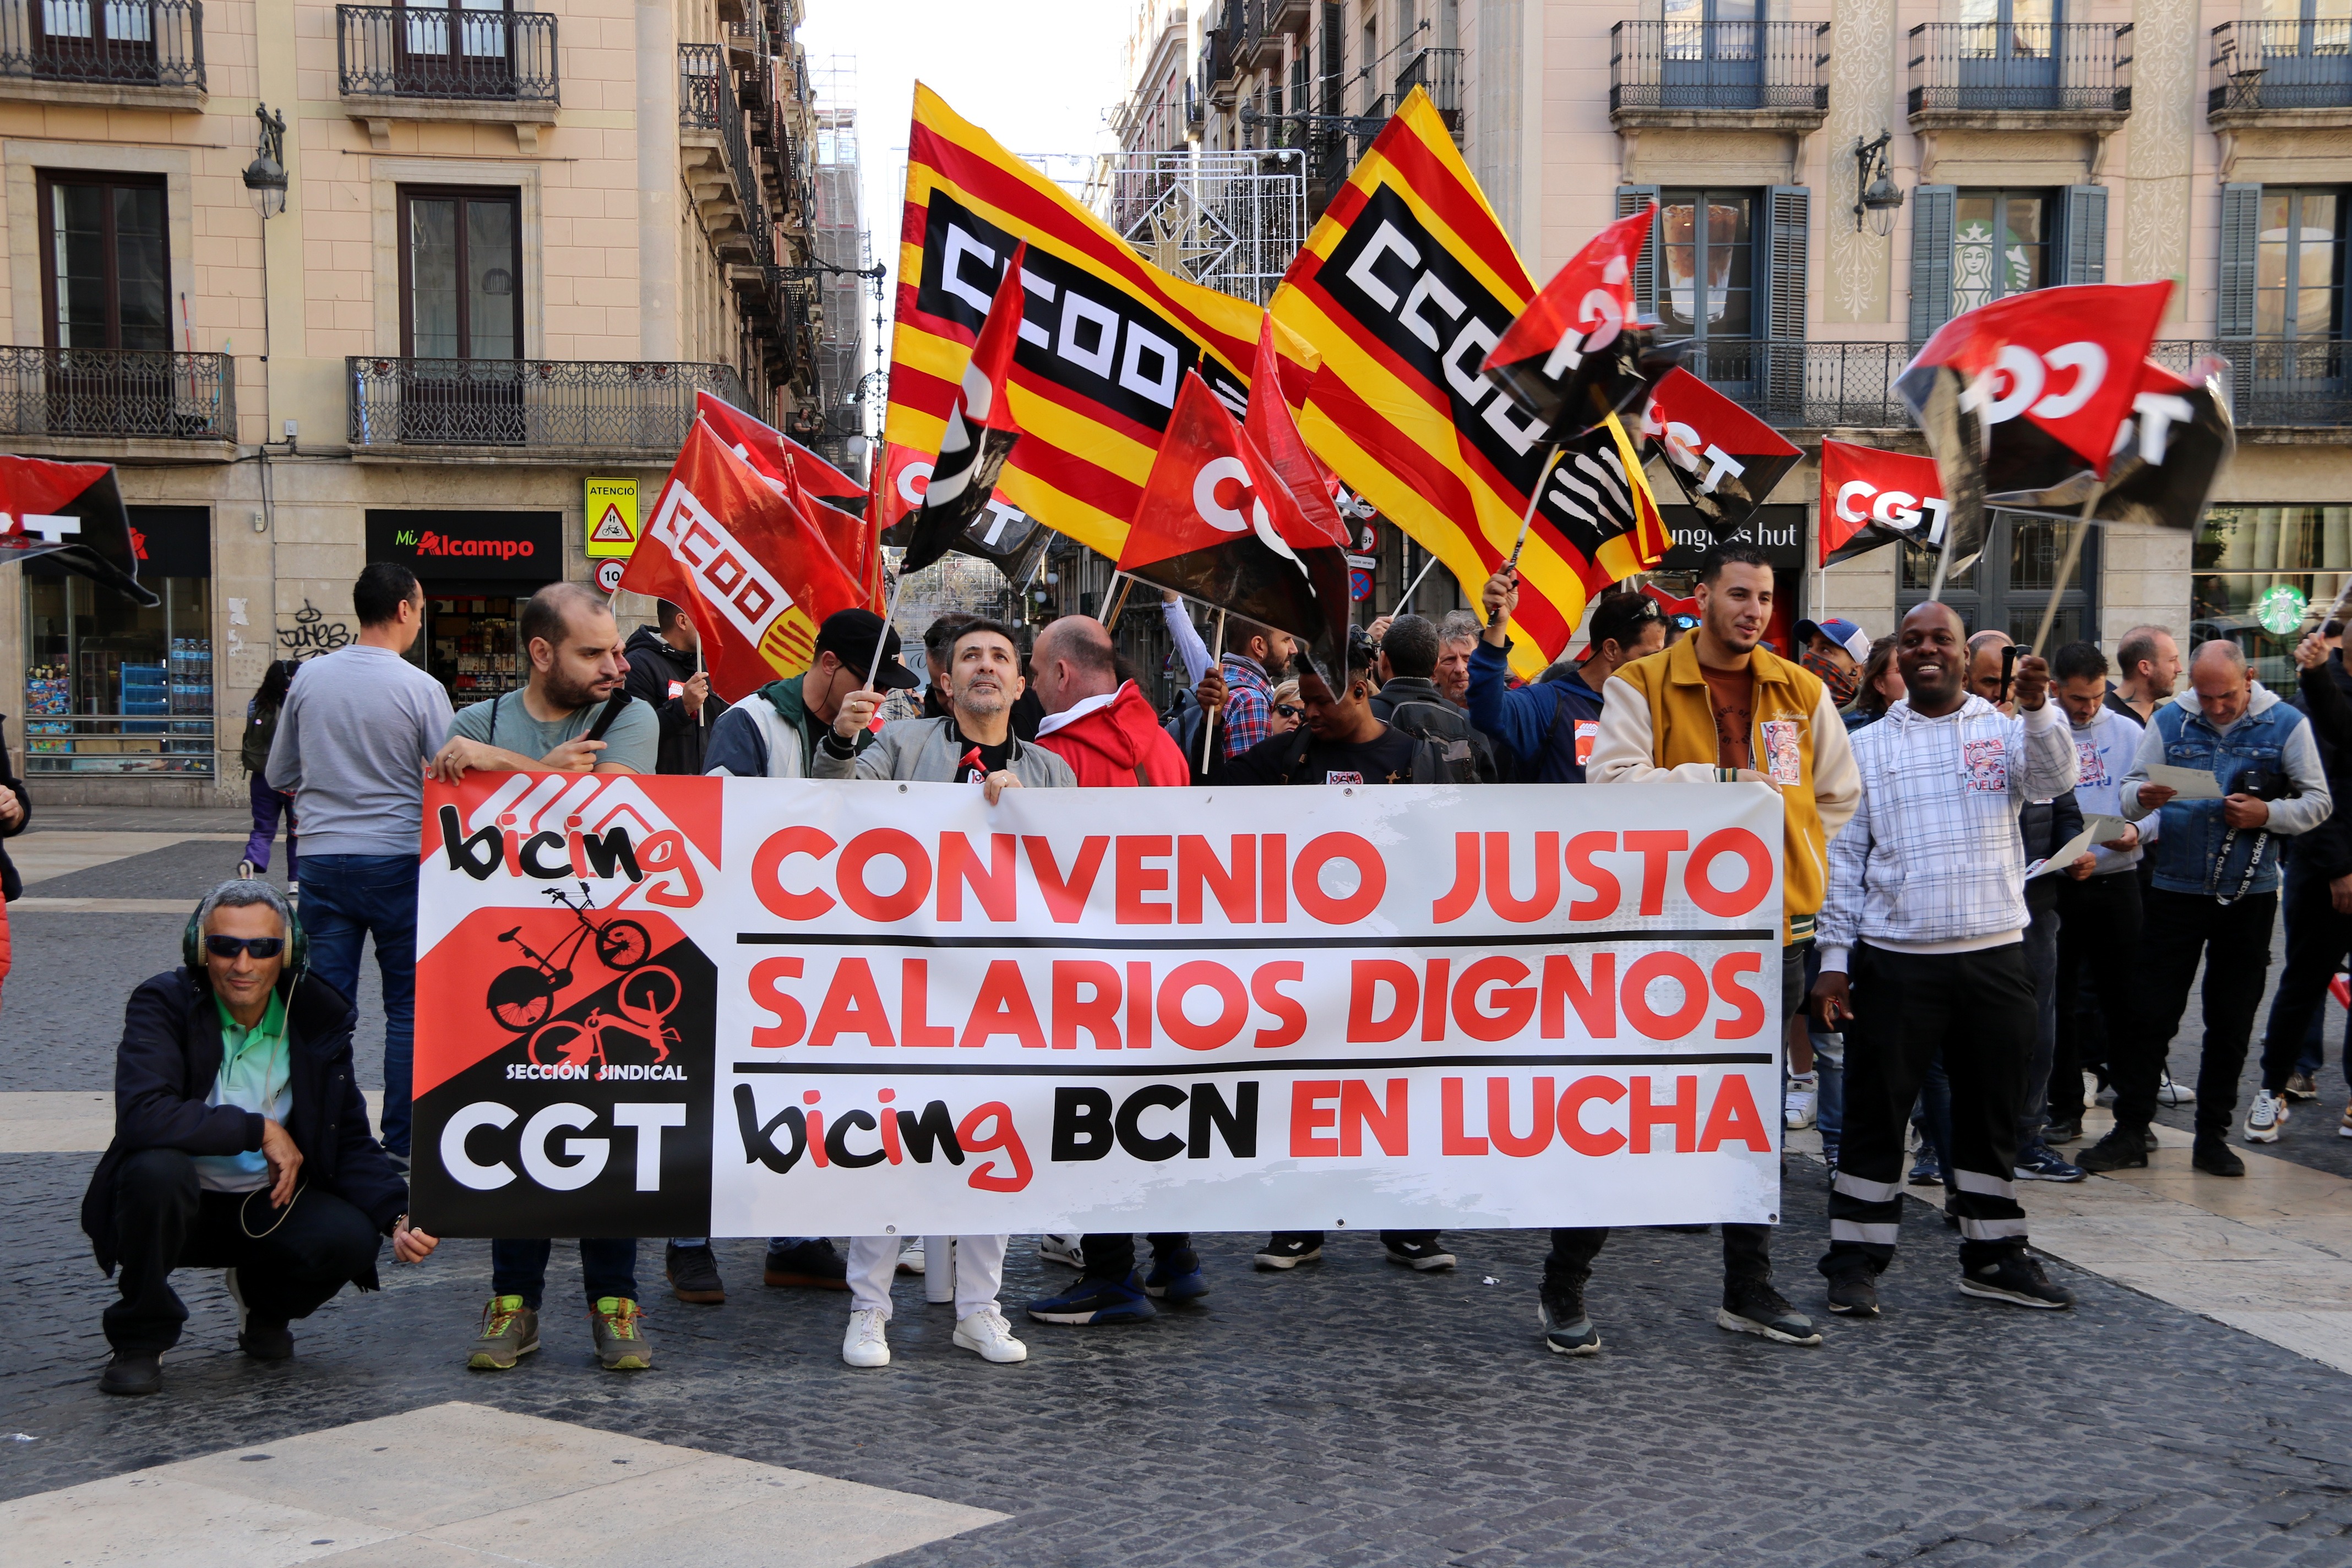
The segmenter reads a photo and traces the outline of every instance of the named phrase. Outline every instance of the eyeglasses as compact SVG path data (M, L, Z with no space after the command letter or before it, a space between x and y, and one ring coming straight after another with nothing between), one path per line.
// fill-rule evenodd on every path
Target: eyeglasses
M1292 704L1276 704L1274 710L1280 716L1296 719L1303 716L1304 710L1302 706Z
M267 960L278 957L284 950L286 939L282 937L242 938L221 934L209 934L205 938L206 951L213 956L232 961L241 952L249 952L256 960Z

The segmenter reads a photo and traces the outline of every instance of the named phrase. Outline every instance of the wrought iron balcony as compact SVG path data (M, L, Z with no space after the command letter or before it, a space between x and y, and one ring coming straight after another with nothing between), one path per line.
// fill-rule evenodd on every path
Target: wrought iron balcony
M22 439L215 441L236 442L233 360L225 354L0 346L0 436Z
M532 12L346 5L336 7L340 90L346 98L449 100L553 105L559 104L557 17Z
M205 85L201 3L191 0L0 0L0 86L25 81L204 92Z
M2209 89L2208 120L2219 128L2285 117L2308 123L2317 110L2330 125L2352 123L2352 17L2226 23L2212 29L2214 85Z
M1827 110L1829 23L1685 22L1631 21L1613 25L1610 108L1613 124L1685 124L1718 121L1817 128Z
M1430 47L1419 50L1408 57L1395 81L1395 101L1401 106L1415 86L1426 89L1444 121L1458 142L1462 134L1462 82L1464 49Z
M418 447L524 450L533 454L673 457L682 445L694 419L696 393L708 390L741 408L751 405L734 367L704 363L429 359L357 356L347 359L350 444L356 452L394 453Z
M765 266L773 259L773 235L761 193L758 169L752 160L745 116L733 89L733 75L723 46L712 44L679 45L679 120L682 145L693 155L688 177L705 226L722 256L740 257Z
M2258 338L2229 340L2175 340L2158 343L2151 356L2173 370L2186 372L2198 358L2214 354L2229 364L2233 417L2241 426L2297 427L2335 427L2352 425L2352 342L2328 338Z
M2053 123L2113 127L2128 116L2131 106L2131 24L1924 24L1910 30L1908 112L1915 124L1961 125L2013 121L2022 126Z

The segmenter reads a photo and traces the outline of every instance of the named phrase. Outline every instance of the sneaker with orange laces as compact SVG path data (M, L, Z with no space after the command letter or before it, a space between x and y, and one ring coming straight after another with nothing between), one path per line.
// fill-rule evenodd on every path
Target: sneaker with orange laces
M639 1371L650 1369L654 1353L641 1329L642 1314L636 1302L629 1298L599 1298L592 1310L592 1323L596 1352L601 1365L607 1371Z
M526 1306L520 1295L493 1296L484 1309L480 1331L469 1354L468 1368L476 1370L511 1370L521 1355L536 1352L540 1347L536 1310Z

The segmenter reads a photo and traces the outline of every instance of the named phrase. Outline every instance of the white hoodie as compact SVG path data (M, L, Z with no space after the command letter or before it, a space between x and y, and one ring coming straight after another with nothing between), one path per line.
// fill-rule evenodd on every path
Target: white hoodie
M2133 763L2145 727L2141 722L2102 706L2089 725L2070 728L2079 763L2075 797L2085 820L2095 816L2122 816L2121 783ZM2095 844L2092 849L2095 863L2092 875L2096 877L2136 868L2145 851L2138 847L2127 851L2108 850ZM2155 820L2151 819L2137 825L2143 844L2155 838Z

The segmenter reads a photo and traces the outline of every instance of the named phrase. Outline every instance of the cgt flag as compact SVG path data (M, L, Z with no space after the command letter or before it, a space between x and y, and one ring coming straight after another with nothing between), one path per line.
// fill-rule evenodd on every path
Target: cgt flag
M112 465L64 463L0 455L0 563L47 557L58 566L101 584L144 607L156 607L162 600L137 582L138 555Z
M836 509L863 511L867 500L866 488L819 456L772 427L707 391L697 392L697 416L709 422L724 443L756 468L781 477L788 473L803 493Z
M1659 383L1643 416L1643 430L1652 453L1664 458L1686 500L1718 541L1735 535L1802 455L1801 448L1687 370L1676 367Z
M1188 374L1118 567L1139 580L1301 637L1321 669L1343 673L1351 601L1343 541L1309 518L1269 457L1250 438L1201 377Z
M1989 506L2079 521L2085 502L2097 496L2089 520L2098 523L2145 522L2186 531L2197 528L2220 472L2234 451L2235 437L2230 401L2228 363L2216 356L2199 359L2184 377L2150 360L2145 363L2131 413L2116 433L2111 469L2104 482L2087 468L2077 467L2063 479L2038 489L2005 490L1987 496Z
M1273 300L1274 316L1320 353L1299 422L1306 439L1348 486L1444 563L1472 600L1509 553L1548 457L1545 422L1525 416L1480 367L1535 289L1425 91L1416 89L1330 203ZM1565 651L1591 594L1655 564L1670 543L1630 441L1613 419L1561 460L1565 480L1544 485L1522 556L1512 668L1528 679Z
M1006 500L1000 487L952 546L955 552L988 561L1015 584L1026 582L1035 556L1043 552L1050 533ZM890 445L882 466L883 489L879 500L884 544L902 547L912 527L908 520L920 511L936 460L926 454Z
M1899 541L1930 548L1940 548L1950 508L1943 496L1937 465L1932 458L1890 452L1825 438L1821 458L1822 486L1819 507L1820 563L1825 567Z
M1654 204L1606 226L1572 258L1518 315L1486 357L1481 369L1546 427L1551 439L1566 439L1593 429L1610 414L1622 414L1643 402L1657 374L1645 373L1643 358L1651 350L1652 335L1636 325L1633 267L1657 211ZM1437 285L1429 297L1441 304Z
M1199 369L1232 409L1241 410L1260 308L1155 268L1060 187L918 84L915 95L890 369L887 440L920 453L938 451L962 370L1016 238L1029 246L1020 277L1029 302L1011 378L1011 405L1024 437L999 479L1003 500L1040 523L1115 560L1149 476L1186 369ZM1192 187L1179 183L1162 200L1189 204Z
M1016 242L983 325L963 371L956 399L950 407L936 458L899 566L900 575L921 570L945 556L987 504L1020 434L1006 396L1007 382L1023 320L1023 289L1018 279L1026 244Z
M799 674L812 663L816 628L830 614L866 603L856 578L834 554L817 527L776 484L727 448L707 423L697 420L657 501L654 515L625 569L620 587L686 607L702 640L704 660L717 691L730 702L740 701L770 681Z

